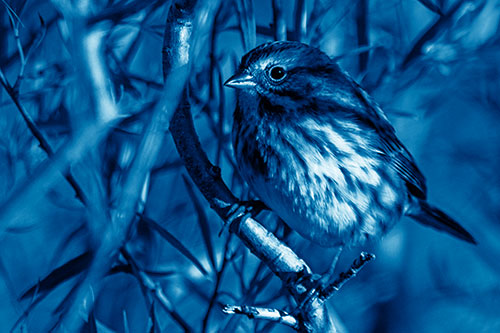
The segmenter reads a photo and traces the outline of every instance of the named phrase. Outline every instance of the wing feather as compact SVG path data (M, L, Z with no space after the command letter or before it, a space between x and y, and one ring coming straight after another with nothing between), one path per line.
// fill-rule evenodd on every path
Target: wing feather
M372 97L367 94L356 82L352 80L353 87L357 96L358 96L364 107L360 112L361 118L375 129L381 140L381 151L389 161L390 165L401 177L404 180L409 191L412 195L420 199L426 199L427 193L425 178L419 169L410 153L396 136L395 131L385 114Z

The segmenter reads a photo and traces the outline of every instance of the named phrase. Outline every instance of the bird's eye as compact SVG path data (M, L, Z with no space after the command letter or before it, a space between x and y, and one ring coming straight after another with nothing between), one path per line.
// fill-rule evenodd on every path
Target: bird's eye
M275 66L270 69L269 74L270 78L274 81L280 81L285 77L286 73L284 68L279 66Z

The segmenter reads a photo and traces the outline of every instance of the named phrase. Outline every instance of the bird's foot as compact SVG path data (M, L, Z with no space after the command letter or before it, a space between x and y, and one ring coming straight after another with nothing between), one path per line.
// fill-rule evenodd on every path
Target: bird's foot
M321 284L322 276L319 274L309 274L304 275L300 277L294 282L297 287L296 288L297 292L301 295L299 305L298 303L297 309L301 308L313 298L317 295L320 287L321 289Z
M239 204L244 206L247 207L247 210L252 213L252 217L257 215L264 210L270 210L270 208L263 202L259 200L248 200L246 201L240 201Z
M231 226L235 221L241 221L249 217L254 217L259 214L263 210L270 210L262 201L258 200L250 200L248 201L239 201L229 206L226 215L227 217L225 221L226 222L222 229L220 230L219 235L220 236L227 226Z
M310 298L316 297L323 290L331 283L335 273L335 269L337 265L339 257L343 250L343 246L339 246L331 263L328 271L321 275L317 274L313 274L311 280L312 284L308 288L307 294L304 299L301 303L301 307L312 299Z

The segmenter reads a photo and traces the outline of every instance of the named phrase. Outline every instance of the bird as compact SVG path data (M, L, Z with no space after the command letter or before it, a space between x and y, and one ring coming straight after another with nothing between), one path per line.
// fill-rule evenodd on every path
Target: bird
M256 196L289 226L303 237L323 247L338 247L363 245L370 241L381 239L404 216L470 243L476 244L474 237L456 221L441 210L428 203L426 182L413 157L397 136L386 115L373 98L333 60L321 50L300 42L278 41L261 44L243 56L236 73L225 82L225 86L236 88L236 107L233 115L232 142L238 171Z

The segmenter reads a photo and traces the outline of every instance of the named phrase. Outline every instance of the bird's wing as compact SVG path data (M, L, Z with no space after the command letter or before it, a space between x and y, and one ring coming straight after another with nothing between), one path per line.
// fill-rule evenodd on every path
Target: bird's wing
M426 195L427 191L425 182L425 178L418 168L412 156L396 136L394 129L388 120L385 114L372 97L366 92L354 81L352 81L355 92L357 96L365 107L361 112L361 118L375 129L381 138L381 147L382 152L388 159L392 168L399 174L406 183L406 185L411 194L420 199L426 199Z

